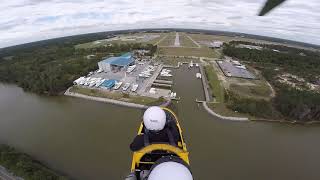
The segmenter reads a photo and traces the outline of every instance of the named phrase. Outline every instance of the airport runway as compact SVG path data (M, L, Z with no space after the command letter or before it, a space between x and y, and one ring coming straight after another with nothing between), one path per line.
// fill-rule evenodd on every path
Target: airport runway
M175 47L180 47L181 46L180 43L179 33L176 33L175 41L174 46Z

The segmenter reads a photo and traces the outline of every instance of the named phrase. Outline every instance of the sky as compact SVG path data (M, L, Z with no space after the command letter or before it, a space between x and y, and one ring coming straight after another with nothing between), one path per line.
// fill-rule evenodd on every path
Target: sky
M245 33L275 37L311 43L320 45L320 0L288 0L265 17L256 16L266 0L11 0L0 2L0 48L24 43L47 39L72 35L115 30L146 28L185 28L228 31Z

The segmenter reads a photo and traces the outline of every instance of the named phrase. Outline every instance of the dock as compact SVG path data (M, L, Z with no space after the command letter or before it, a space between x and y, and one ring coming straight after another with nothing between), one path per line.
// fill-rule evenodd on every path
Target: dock
M173 86L170 84L154 83L151 84L154 86L161 87L170 88Z
M204 70L202 65L199 66L200 72L202 75L202 79L201 77L202 81L203 87L205 95L205 98L208 103L210 101L209 88L210 90L208 83L206 82L208 82L206 77L205 74Z
M154 83L167 84L173 85L173 81L161 80L155 80Z

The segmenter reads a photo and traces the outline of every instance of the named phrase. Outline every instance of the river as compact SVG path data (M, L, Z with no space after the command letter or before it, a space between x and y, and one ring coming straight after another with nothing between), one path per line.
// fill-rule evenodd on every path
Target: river
M101 179L120 180L124 178L130 170L131 158L131 153L128 147L136 133L142 113L140 110L69 97L44 97L24 92L16 86L0 84L0 143L5 143L15 147L21 151L25 152L40 160L55 170L76 179L84 180L89 179ZM209 115L203 108L195 103L195 99L204 99L200 80L195 78L195 71L184 66L174 73L176 84L174 88L182 99L176 105L176 110L182 125L190 154L191 166L195 179L206 180L223 180L244 179L248 180L301 179L316 180L320 179L320 172L318 168L320 164L319 154L320 150L320 126L312 125L307 126L275 123L251 122L235 122L218 120Z

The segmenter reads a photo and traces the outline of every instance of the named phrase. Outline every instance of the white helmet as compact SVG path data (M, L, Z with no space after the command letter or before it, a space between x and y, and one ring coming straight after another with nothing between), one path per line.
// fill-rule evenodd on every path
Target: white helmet
M165 162L158 165L151 171L149 175L148 180L193 180L192 174L191 173L189 169L185 166L184 165L177 162Z
M166 121L166 115L164 111L164 110L159 107L155 106L151 106L153 107L149 107L144 113L143 120L145 126L148 130L157 131L161 130L165 127Z

